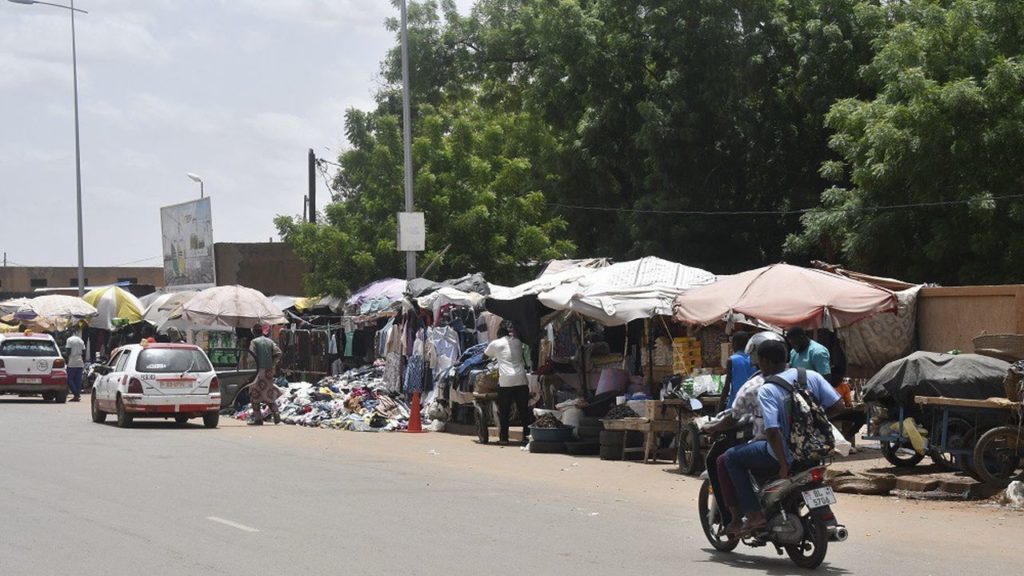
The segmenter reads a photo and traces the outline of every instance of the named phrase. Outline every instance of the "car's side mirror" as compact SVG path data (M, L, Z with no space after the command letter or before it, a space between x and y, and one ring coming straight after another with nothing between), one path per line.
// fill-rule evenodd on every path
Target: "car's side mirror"
M108 375L111 371L111 367L105 364L101 364L94 366L93 371L101 375Z

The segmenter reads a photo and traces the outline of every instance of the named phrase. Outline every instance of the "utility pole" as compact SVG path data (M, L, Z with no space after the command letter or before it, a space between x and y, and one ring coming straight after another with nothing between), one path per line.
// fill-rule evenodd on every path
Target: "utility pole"
M411 146L411 139L412 135L411 126L410 98L408 54L407 0L401 0L401 44L403 96L404 183L405 201L405 212L412 212L414 208L413 193L413 172ZM407 251L406 270L407 279L414 279L416 275L416 251Z
M316 181L315 177L316 165L316 158L313 149L308 149L308 156L308 221L315 225L317 216L316 207Z

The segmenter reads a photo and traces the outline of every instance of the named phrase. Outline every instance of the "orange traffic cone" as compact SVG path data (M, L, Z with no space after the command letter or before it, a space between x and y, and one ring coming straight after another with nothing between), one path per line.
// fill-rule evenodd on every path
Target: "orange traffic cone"
M420 433L424 432L421 421L421 411L420 392L413 392L413 397L410 409L410 416L408 426L406 432L411 433Z

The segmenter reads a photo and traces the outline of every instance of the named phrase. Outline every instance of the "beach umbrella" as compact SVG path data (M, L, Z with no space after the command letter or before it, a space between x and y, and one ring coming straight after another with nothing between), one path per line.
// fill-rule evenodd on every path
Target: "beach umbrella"
M197 290L188 290L188 291L165 293L153 298L145 309L143 315L143 320L155 326L160 326L170 318L175 312L179 310L182 304L197 294Z
M114 318L120 318L125 320L131 325L142 321L145 308L136 296L120 287L114 286L107 286L92 290L83 296L84 300L96 308L98 314L89 320L90 327L112 331L115 329Z
M80 320L87 320L97 315L97 309L79 297L52 294L32 298L23 303L14 315L15 319L31 325L43 331L59 331L67 329L71 324Z
M184 302L165 325L181 320L186 325L225 329L250 328L257 324L263 325L282 324L287 323L284 313L267 297L257 290L240 286L220 286L202 290Z
M742 315L785 328L800 326L808 329L845 327L882 312L896 312L898 305L896 297L891 291L829 272L784 264L777 264L729 276L722 276L714 283L689 290L676 297L673 306L675 320L684 323L698 325L707 325L724 320L731 321Z

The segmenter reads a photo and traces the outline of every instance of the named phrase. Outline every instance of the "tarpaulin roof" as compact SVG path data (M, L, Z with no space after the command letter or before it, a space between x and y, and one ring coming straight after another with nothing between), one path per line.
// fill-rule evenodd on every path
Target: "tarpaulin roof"
M562 283L537 295L541 303L555 310L571 310L610 326L624 324L637 319L671 314L673 299L681 292L714 282L716 276L708 271L653 257L646 257L638 260L619 263L593 270L573 280Z
M355 313L366 313L387 307L392 303L403 299L408 281L394 278L388 278L373 282L361 288L346 301L346 305Z
M1009 363L1001 360L976 354L945 354L929 352L916 352L906 357L892 362L885 366L863 386L862 390L865 400L874 401L892 398L902 405L913 404L913 396L941 396L968 399L986 399L992 397L1007 397L1002 382L1010 367Z
M784 264L777 264L729 276L721 276L715 283L690 290L679 295L673 306L675 319L683 323L706 325L730 318L738 313L782 327L835 328L850 325L878 313L896 311L897 299L891 291L827 272Z
M464 293L475 293L487 297L490 293L490 286L480 272L453 279L449 279L442 282L437 282L424 278L417 278L410 280L406 289L406 294L413 298L419 298L445 287L453 288Z

